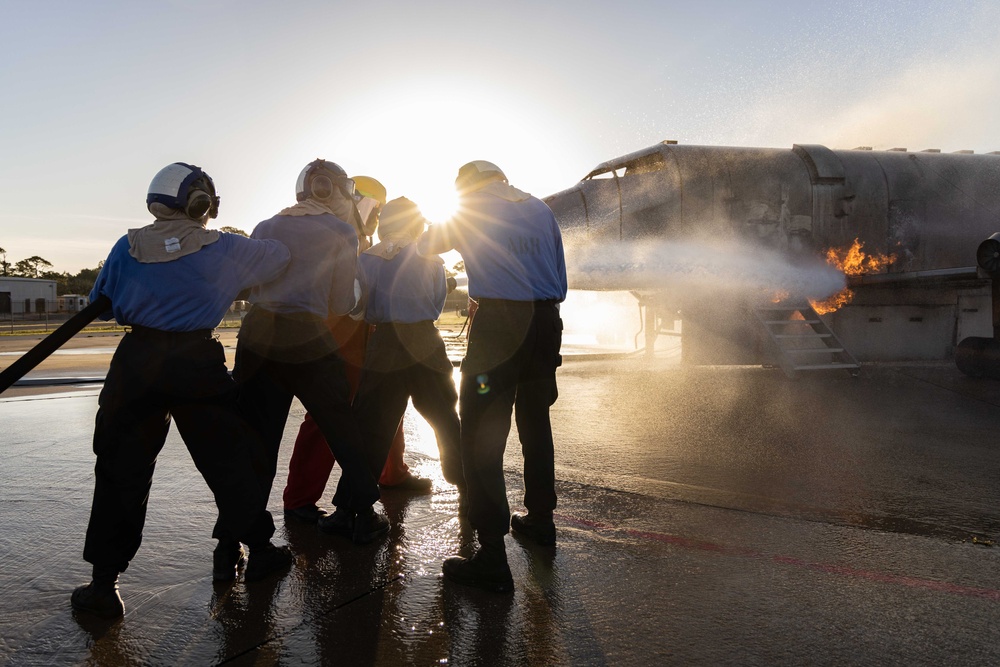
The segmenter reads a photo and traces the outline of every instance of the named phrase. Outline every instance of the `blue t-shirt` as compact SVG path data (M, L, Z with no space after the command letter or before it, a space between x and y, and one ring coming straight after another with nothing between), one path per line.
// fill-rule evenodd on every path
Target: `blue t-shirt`
M375 254L362 254L359 259L359 278L363 292L367 298L365 320L370 323L411 323L438 319L443 309L447 292L445 273L441 259L437 255L425 257L416 253L416 244L409 244L389 261Z
M473 299L490 298L519 301L564 300L567 292L567 278L561 234L553 214L546 204L533 196L515 203L488 193L479 192L464 197L461 203L462 212L444 224L431 226L420 239L418 246L421 254L440 253L454 248L462 255L468 277L469 294Z
M358 244L357 234L352 226L331 214L299 216L275 216L258 224L250 236L255 239L275 239L286 245L291 253L291 260L286 271L277 279L257 286L251 292L251 302L273 312L289 314L306 312L325 319L330 314L342 315L351 311L356 302L354 288L357 264Z
M180 332L216 328L239 292L258 283L275 279L289 262L289 250L277 241L255 241L236 234L221 233L219 240L203 247L198 251L171 261L155 263L141 263L130 255L128 235L121 237L109 253L90 295L92 301L103 293L112 300L112 309L99 317L105 320L113 318L121 325L138 325L166 331Z

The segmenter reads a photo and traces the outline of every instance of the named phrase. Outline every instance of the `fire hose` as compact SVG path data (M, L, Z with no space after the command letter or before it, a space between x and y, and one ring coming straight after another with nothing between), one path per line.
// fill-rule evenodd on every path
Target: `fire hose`
M77 333L111 307L111 301L106 295L101 295L97 299L57 328L7 368L0 372L0 393L6 390L48 357Z

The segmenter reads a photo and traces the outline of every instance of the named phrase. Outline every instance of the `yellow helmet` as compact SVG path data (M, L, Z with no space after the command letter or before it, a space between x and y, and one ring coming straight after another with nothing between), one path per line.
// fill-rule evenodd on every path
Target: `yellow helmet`
M363 176L357 176L353 178L356 192L362 195L377 200L383 206L386 204L387 194L385 187L377 180L371 177Z

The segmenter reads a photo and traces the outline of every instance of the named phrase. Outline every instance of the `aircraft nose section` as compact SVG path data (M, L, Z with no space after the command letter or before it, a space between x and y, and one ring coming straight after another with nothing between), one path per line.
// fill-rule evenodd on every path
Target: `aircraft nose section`
M582 192L578 185L574 187L558 192L545 198L545 202L553 212L563 235L572 235L586 232L588 225L587 210Z

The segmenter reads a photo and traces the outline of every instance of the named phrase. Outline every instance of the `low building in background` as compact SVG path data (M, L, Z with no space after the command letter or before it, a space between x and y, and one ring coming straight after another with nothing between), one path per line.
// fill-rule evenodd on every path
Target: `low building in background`
M89 296L77 294L66 294L58 297L58 311L65 313L76 313L82 310L90 304Z
M59 305L57 293L57 282L52 280L2 276L0 280L0 317L13 317L34 314L44 314L57 312Z

